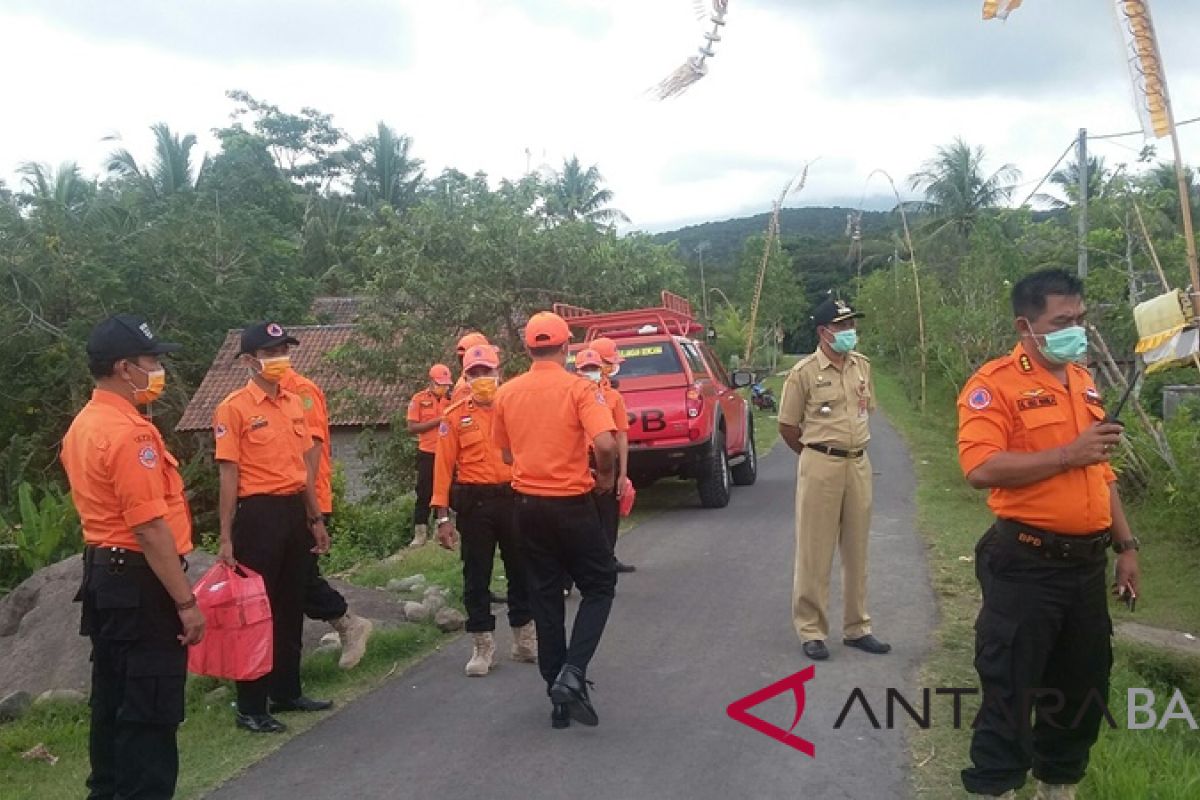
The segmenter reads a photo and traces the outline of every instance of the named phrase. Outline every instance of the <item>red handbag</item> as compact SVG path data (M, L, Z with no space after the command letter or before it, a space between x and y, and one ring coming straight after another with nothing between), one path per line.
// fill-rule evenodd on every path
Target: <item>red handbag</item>
M232 568L219 561L200 580L194 588L198 606L207 621L204 640L188 649L188 668L192 673L231 680L251 681L269 673L273 666L273 641L272 614L263 579L260 575L243 565Z
M628 517L632 511L636 497L636 492L632 483L628 478L625 478L623 491L619 500L619 512L621 517Z

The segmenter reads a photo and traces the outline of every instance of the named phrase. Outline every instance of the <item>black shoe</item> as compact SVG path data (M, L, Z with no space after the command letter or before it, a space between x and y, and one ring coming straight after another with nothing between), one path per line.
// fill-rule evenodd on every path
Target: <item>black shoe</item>
M236 727L255 733L279 733L286 730L286 725L268 714L248 714L236 713Z
M870 633L861 637L854 639L843 639L843 644L847 646L857 648L866 652L874 654L887 654L892 650L891 645L880 641Z
M588 696L589 683L578 668L570 665L564 665L550 691L551 700L556 704L565 705L571 718L587 726L598 726L598 716Z
M827 660L830 654L828 649L823 640L812 640L803 643L803 651L810 659L820 661Z
M636 567L632 565L624 564L618 560L616 563L616 573L631 573L636 572Z
M554 703L551 718L552 729L564 729L569 727L571 719L568 707L564 704Z
M314 700L301 696L291 700L284 701L270 700L270 713L289 712L295 711L302 712L314 712L327 710L333 707L333 702L326 700Z

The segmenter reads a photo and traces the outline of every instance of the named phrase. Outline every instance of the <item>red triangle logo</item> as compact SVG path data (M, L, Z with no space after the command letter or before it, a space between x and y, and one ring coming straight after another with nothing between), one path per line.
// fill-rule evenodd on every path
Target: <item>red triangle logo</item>
M811 665L805 669L750 694L727 706L727 713L730 718L801 752L810 757L815 757L815 747L813 743L791 733L803 716L806 700L806 692L804 684L815 676L815 667ZM796 705L796 713L791 727L786 731L750 713L750 709L789 691L793 693Z

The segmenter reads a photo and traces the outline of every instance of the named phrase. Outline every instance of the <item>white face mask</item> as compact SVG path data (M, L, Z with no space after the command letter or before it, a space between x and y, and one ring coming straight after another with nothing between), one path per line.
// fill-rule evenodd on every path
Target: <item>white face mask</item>
M602 378L602 373L598 370L593 370L589 369L581 371L579 374L591 381L598 384Z

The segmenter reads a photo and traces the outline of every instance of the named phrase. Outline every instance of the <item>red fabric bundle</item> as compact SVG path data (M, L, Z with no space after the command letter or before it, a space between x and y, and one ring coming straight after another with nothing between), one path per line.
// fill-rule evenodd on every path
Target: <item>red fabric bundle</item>
M188 667L195 674L241 681L254 680L270 672L273 665L272 614L263 579L259 574L242 565L232 568L219 561L200 580L193 589L199 606L206 620L206 635L200 643L189 648Z

